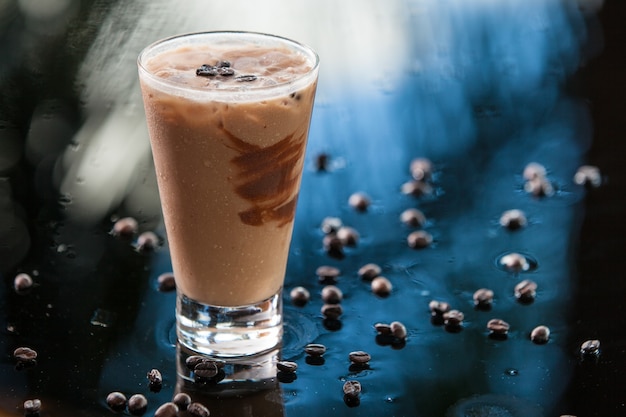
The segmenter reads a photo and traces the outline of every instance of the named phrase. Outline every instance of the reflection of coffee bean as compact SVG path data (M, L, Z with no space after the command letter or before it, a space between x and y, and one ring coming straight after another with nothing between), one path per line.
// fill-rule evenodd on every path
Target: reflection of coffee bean
M158 276L157 280L158 286L158 290L162 292L170 292L175 290L176 288L175 275L171 272L165 272Z
M304 306L310 299L310 292L305 288L301 286L295 286L290 292L290 298L293 304L297 306Z
M314 357L319 357L325 354L326 350L326 346L322 344L318 344L312 343L311 344L307 344L304 349L306 354L311 356Z
M537 344L544 344L548 342L550 337L550 330L546 325L541 325L534 328L531 332L530 337L533 342Z
M476 291L473 295L474 305L475 303L476 308L484 310L488 310L491 306L493 301L494 295L493 291L489 289L485 288L481 288Z
M359 268L358 274L362 280L371 281L382 273L381 267L374 263L368 263Z
M389 279L382 276L378 276L371 281L371 291L378 296L385 297L389 296L393 288L393 286Z
M179 411L178 407L175 403L171 402L167 402L159 406L155 412L154 417L175 417L178 415L178 411Z
M338 304L342 301L343 297L343 293L337 286L331 285L327 285L322 289L321 294L322 300L327 304Z
M179 409L180 410L185 411L191 402L191 397L186 393L180 392L182 393L177 393L174 397L172 401Z
M188 406L187 411L192 417L209 417L210 413L207 407L202 404L197 402L193 402Z
M24 402L23 407L24 405L24 410L25 416L30 416L34 417L39 415L39 413L41 410L41 401L38 399L29 399Z
M110 392L106 398L106 402L110 409L116 412L121 412L126 408L127 400L126 396L120 392Z
M128 400L128 409L131 414L137 416L143 415L146 412L148 403L146 397L141 394L133 394Z

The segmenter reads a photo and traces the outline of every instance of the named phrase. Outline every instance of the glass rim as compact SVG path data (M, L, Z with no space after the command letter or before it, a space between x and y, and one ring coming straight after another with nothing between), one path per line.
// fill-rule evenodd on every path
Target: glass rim
M153 82L172 90L183 92L193 92L209 96L223 96L229 94L239 94L269 92L295 85L308 85L311 77L318 72L320 58L316 51L308 45L283 36L268 33L251 31L219 30L217 31L205 31L182 33L163 38L148 45L138 54L137 63L140 72ZM215 89L210 89L190 86L162 78L156 75L145 66L146 56L160 47L164 47L169 43L175 42L187 38L196 38L220 35L225 36L232 35L272 39L291 48L304 56L311 61L312 66L307 72L300 74L296 78L270 85L254 86L246 86L245 90L235 87L230 87Z

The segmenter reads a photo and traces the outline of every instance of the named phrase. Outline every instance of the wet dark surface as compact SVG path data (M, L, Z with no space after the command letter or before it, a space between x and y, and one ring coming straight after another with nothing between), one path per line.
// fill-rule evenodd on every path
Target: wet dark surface
M467 20L478 24L456 34L460 51L442 49L418 71L407 71L400 88L329 99L323 83L314 118L287 275L285 297L286 335L280 358L298 363L296 377L279 380L274 388L250 397L216 400L192 393L212 410L212 415L297 416L339 415L344 416L558 416L565 413L580 416L626 416L626 346L624 301L626 293L622 262L626 241L623 217L626 213L624 155L626 64L623 53L625 6L617 0L606 2L598 14L581 15L571 8L543 23L497 20L483 8ZM176 376L177 356L173 330L175 294L158 292L157 276L171 269L166 245L146 254L135 249L136 238L117 238L110 233L115 217L134 215L140 219L140 231L153 230L164 236L158 220L126 203L111 207L102 219L89 225L67 219L73 196L61 195L55 181L62 155L81 123L79 98L58 92L56 84L27 66L28 58L16 58L11 42L23 27L18 19L3 18L2 55L14 57L2 66L2 112L0 184L0 301L0 415L24 415L23 401L37 397L43 402L41 416L112 416L104 400L110 391L146 395L149 416L182 387ZM333 322L320 314L322 285L314 273L321 264L340 268L337 285L344 293L342 316ZM337 217L360 233L358 245L345 248L342 260L325 253L320 225L327 216ZM68 135L59 134L32 147L36 121L59 133L36 116L42 99L62 99L69 109L62 118ZM409 165L413 157L430 157L435 167L431 194L419 197L402 194L402 185L410 180ZM423 229L432 234L434 243L421 250L409 248L405 239L412 230L399 221L401 211L417 206L428 217ZM531 161L545 165L555 195L537 198L524 191L523 168ZM376 262L394 286L389 297L377 297L357 273L362 264ZM455 332L431 320L428 303L436 298L465 313L462 327ZM374 324L401 321L409 330L405 343L389 344L375 334ZM84 27L84 44L49 57L53 69L79 61L94 34ZM599 166L603 180L599 188L584 188L571 180L582 163ZM498 265L501 256L516 251L533 261L530 270L512 274ZM529 225L511 232L497 224L502 211L514 208L525 211ZM539 284L535 301L526 305L517 301L512 288L524 278ZM19 369L12 355L18 346L28 346L38 351L37 365ZM494 304L488 312L474 309L472 294L482 286L494 290ZM512 325L505 340L490 338L485 323L495 317ZM358 403L344 400L342 384L354 378L364 387ZM292 306L287 293L297 285L310 290L312 299L304 306ZM32 275L36 286L20 295L13 288L13 278L22 271ZM347 204L351 193L367 192L373 203L362 213ZM349 352L364 349L373 357L366 368L350 367ZM600 356L581 358L579 347L587 339L601 340ZM552 330L548 344L531 343L529 333L540 324ZM309 342L327 346L323 360L310 360L302 349ZM165 377L160 392L151 391L145 374L156 367ZM314 163L321 152L329 155L328 169L320 173ZM507 41L514 47L528 46L525 55L506 54ZM78 13L91 13L107 7L86 2ZM515 37L504 26L525 28L526 23L534 29ZM552 43L529 46L536 31ZM75 39L78 23L65 38L49 41L54 45Z

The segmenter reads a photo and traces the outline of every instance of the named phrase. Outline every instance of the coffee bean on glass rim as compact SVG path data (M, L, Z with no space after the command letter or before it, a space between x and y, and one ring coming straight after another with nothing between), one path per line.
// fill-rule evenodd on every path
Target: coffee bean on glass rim
M543 325L539 325L531 331L530 336L531 341L537 344L544 344L548 342L550 337L550 330L547 326Z
M341 290L337 286L333 285L327 285L322 289L321 294L322 300L327 304L339 304L343 298L343 294Z
M343 223L341 219L337 217L328 217L324 218L321 224L321 229L324 234L329 234L337 232L337 230L343 226Z
M574 176L573 180L575 184L580 185L587 186L595 188L599 187L602 183L602 179L600 171L598 167L589 165L584 165L579 167Z
M116 221L113 226L111 233L115 236L125 237L129 237L137 233L138 229L138 224L137 220L132 217L125 217Z
M580 352L583 357L594 356L598 356L600 353L600 341L596 339L587 340L582 343L580 347Z
M527 219L525 214L522 210L516 209L511 209L502 213L499 222L501 226L510 230L516 230L525 227L527 223Z
M321 283L334 284L336 283L339 276L342 272L337 268L332 266L326 265L321 265L316 270L316 274L318 278Z
M491 334L498 336L503 336L507 334L511 326L505 321L501 319L495 318L488 321L487 325L487 329L489 330Z
M128 400L127 404L129 413L133 415L138 416L142 415L147 411L148 402L145 396L141 394L133 394Z
M530 303L535 300L536 295L537 285L533 280L526 279L518 283L514 288L514 294L517 299L522 303Z
M305 353L310 356L319 357L324 355L326 351L327 350L325 345L321 344L311 343L312 344L307 344L304 348Z
M14 281L14 287L15 291L19 294L23 294L29 291L33 287L34 283L33 279L29 274L25 273L20 273L15 276Z
M176 290L176 283L174 274L171 272L166 272L159 275L157 279L158 289L161 292L171 292Z
M290 292L290 298L292 303L297 306L304 306L310 299L310 293L305 287L301 286L295 286Z
M422 249L427 247L433 242L433 238L431 234L423 230L419 230L411 233L407 236L407 242L409 247L415 249Z
M25 415L28 416L34 416L32 417L39 415L41 408L42 405L41 400L37 399L28 399L30 400L26 400L23 404L24 410Z
M530 264L525 256L521 254L517 253L510 253L501 257L499 262L502 267L511 272L519 272L526 271L530 268Z
M323 239L323 246L326 253L332 258L341 259L345 256L344 251L344 247L343 243L339 237L334 233L330 233L332 234L325 235Z
M182 392L180 392L174 395L172 402L177 406L179 410L184 411L185 411L191 402L191 398L189 394Z
M349 353L348 357L351 363L359 365L363 365L368 364L371 360L371 355L368 353L364 351L353 351Z
M155 249L159 246L160 242L159 237L153 232L149 231L145 231L140 234L137 239L136 245L136 249L140 252L147 252Z
M431 185L424 181L412 180L404 183L401 187L401 192L406 195L409 195L415 197L420 197L432 194L433 190Z
M392 291L393 287L392 282L387 278L382 276L378 276L371 281L371 291L376 295L380 297L386 297L390 295Z
M524 179L528 181L533 180L539 178L543 178L547 175L547 171L545 167L541 164L536 162L529 162L524 168L522 175Z
M108 394L106 398L106 402L110 409L116 412L121 412L126 408L127 402L127 398L123 393L115 391Z
M147 374L147 378L149 383L149 387L151 391L156 392L160 391L162 387L163 379L161 373L158 369L151 369Z
M382 270L380 266L374 263L368 263L359 268L358 274L360 278L367 281L371 281L382 273Z
M336 231L336 236L340 241L343 246L355 247L358 243L360 238L360 234L355 228L347 226L343 226Z
M360 395L362 391L362 387L360 382L355 380L347 380L343 385L343 392L346 396L355 398L356 397L360 396Z
M371 204L371 199L366 193L362 192L356 192L351 194L348 200L348 204L357 211L362 212L367 211L367 210Z
M13 355L15 359L19 362L32 362L36 360L38 355L34 349L27 347L19 347L14 350Z
M485 288L480 288L474 292L473 297L474 304L476 308L482 310L486 310L490 309L493 303L494 293L492 290Z
M433 170L433 164L428 158L419 157L412 160L409 167L411 175L415 180L420 181L427 180L431 178Z
M403 211L400 216L400 221L407 226L415 228L416 227L423 227L426 222L426 218L422 211L415 208L410 208Z
M175 417L177 416L179 411L179 407L173 402L166 402L158 407L154 414L154 417Z
M330 319L338 319L343 313L343 309L341 305L342 304L324 304L321 308L321 313L325 318Z

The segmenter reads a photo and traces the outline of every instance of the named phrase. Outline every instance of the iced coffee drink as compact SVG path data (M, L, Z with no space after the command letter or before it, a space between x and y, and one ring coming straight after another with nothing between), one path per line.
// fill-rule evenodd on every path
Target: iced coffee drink
M317 56L310 49L290 40L267 35L237 32L184 35L158 42L144 50L139 59L140 79L167 235L177 287L177 320L179 341L192 349L217 356L235 356L253 354L273 347L279 342L282 329L281 296L304 160L305 149L316 87L318 63Z

